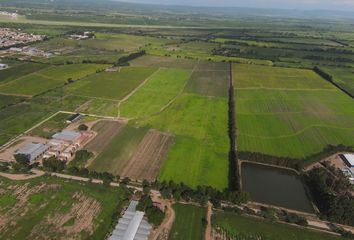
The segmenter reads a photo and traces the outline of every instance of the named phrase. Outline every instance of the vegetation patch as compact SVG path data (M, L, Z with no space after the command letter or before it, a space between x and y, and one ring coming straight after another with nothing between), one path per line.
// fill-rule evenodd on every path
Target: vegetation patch
M192 205L176 204L172 206L175 211L176 218L170 233L170 238L168 239L175 240L200 240L204 239L205 227L206 219L205 221L206 215L206 208L199 207Z
M277 240L281 239L294 240L338 240L343 238L333 235L297 227L284 224L266 221L253 217L248 217L239 215L232 213L217 213L212 216L213 231L213 235L216 237L226 236L221 239L231 239L264 240Z

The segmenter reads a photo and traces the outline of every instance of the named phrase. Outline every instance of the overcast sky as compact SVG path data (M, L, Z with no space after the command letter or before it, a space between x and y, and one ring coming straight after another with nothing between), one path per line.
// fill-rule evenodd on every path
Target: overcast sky
M354 0L122 0L120 1L133 2L146 3L163 4L182 5L205 6L216 6L231 7L229 6L238 7L266 8L272 8L295 9L307 9L311 10L316 9L339 10L354 11Z

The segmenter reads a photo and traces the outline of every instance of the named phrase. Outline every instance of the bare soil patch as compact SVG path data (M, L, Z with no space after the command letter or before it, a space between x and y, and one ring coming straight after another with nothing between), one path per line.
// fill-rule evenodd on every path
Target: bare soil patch
M121 176L128 177L132 179L136 179L141 180L145 179L149 181L154 181L167 154L169 148L173 141L173 137L169 134L165 133L152 129L146 134L141 142L138 147L136 151L128 163L123 169L120 174Z

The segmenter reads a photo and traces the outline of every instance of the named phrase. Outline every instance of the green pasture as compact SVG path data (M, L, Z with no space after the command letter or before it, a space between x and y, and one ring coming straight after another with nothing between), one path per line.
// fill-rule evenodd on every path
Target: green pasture
M99 99L93 98L91 99L90 99L84 104L77 109L78 112L103 116L109 116L116 117L118 114L118 102L114 100Z
M17 65L0 71L0 87L5 84L11 81L24 76L31 73L38 71L44 68L48 67L49 66L44 64L30 63L24 63L22 64L17 64Z
M36 128L31 131L30 134L36 136L42 137L45 138L49 138L56 133L62 130L68 125L66 122L67 118L71 115L70 114L62 113L58 113Z
M120 131L115 135L111 141L102 151L92 162L89 166L89 169L99 172L107 172L111 173L118 176L120 172L128 162L133 155L138 145L141 141L147 132L149 128L138 128L133 126L127 125Z
M0 95L0 109L5 107L11 105L18 103L24 100L26 100L26 98L14 96L2 95Z
M333 77L333 81L350 93L353 95L354 95L354 70L351 68L345 68L325 67L321 67L325 72L329 74Z
M0 239L42 239L46 238L55 239L103 239L111 229L112 225L112 215L118 215L129 196L127 192L120 188L112 188L101 185L64 180L52 177L41 177L26 181L12 181L2 178L0 180L0 189L2 193L0 196L0 213L2 217L2 226L0 230ZM70 211L76 207L76 214L80 208L76 205L85 204L74 195L82 194L82 198L88 198L90 203L94 201L98 203L99 208L96 214L90 220L89 215L87 220L92 222L92 231L66 232L73 225L81 221L80 217L84 217L83 213L71 216ZM58 220L61 216L64 218L54 224L48 221L54 218ZM63 217L68 214L70 217Z
M149 80L149 81L125 102L121 104L120 114L124 117L146 117L159 112L171 102L182 91L184 86L188 80L191 74L191 70L173 69L160 68Z
M132 91L140 84L149 77L156 71L156 68L140 67L122 67L116 72L101 72L88 77L81 80L75 83L68 85L65 90L70 93L75 95L96 98L100 98L110 100L119 100L130 93Z
M174 101L173 104L164 111L147 119L136 121L139 125L151 127L165 132L169 132L175 134L175 142L169 150L167 158L162 167L159 174L159 180L172 180L176 182L183 182L191 187L195 187L199 185L205 185L212 186L221 190L227 186L228 166L228 153L229 141L227 135L227 98L211 98L199 95L185 93Z
M256 239L279 240L338 240L343 238L330 234L325 233L318 231L306 229L302 227L291 226L286 224L279 223L275 223L262 220L258 218L237 215L233 213L224 213L218 212L213 215L212 220L213 227L217 227L222 229L226 232L231 236L237 239Z
M205 233L205 226L203 226L202 218L206 219L206 209L204 208L192 205L187 205L176 203L178 204L173 205L173 209L175 210L176 218L170 233L169 240L203 240Z
M227 97L230 75L229 68L229 64L225 63L213 62L199 62L192 75L186 87L186 92L194 93L207 96L220 97Z
M342 145L353 146L354 114L354 107L352 103L352 99L326 81L306 70L279 69L272 67L267 68L258 66L245 66L235 65L234 70L234 80L236 92L236 106L237 140L239 151L256 152L281 157L303 158L321 151L328 145Z
M69 65L53 66L47 68L24 76L3 85L0 85L0 92L5 93L24 95L36 95L46 91L53 88L62 86L70 80L76 80L87 76L94 73L98 70L106 67L106 65L92 64L77 64L73 65Z
M299 90L303 89L305 90L328 89L333 89L333 86L322 79L321 77L311 70L307 70L291 68L272 67L264 66L258 66L243 64L233 64L234 82L236 89L242 89L244 88L251 89L253 88L258 89L262 88L267 89L292 89Z
M166 68L187 69L193 69L197 62L198 61L187 59L185 59L173 57L157 56L149 55L144 55L130 62L131 67L132 66L145 67L162 67Z

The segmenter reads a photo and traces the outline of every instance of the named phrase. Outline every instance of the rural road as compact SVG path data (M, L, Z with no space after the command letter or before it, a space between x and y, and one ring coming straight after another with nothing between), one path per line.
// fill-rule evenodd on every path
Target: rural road
M207 208L207 216L206 221L207 219L207 225L205 233L205 240L212 240L212 230L211 219L213 208L212 202L208 201Z

